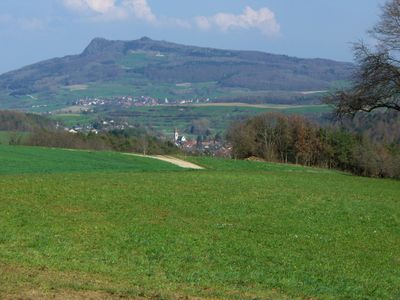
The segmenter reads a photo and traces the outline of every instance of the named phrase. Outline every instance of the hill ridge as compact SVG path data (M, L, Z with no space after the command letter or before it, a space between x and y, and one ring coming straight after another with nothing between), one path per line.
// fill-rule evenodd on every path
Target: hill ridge
M146 37L131 41L111 40L97 37L93 39L81 53L43 61L0 75L0 94L8 96L24 96L34 94L40 94L42 98L55 99L62 87L79 84L94 84L98 86L111 82L124 86L135 86L139 90L143 85L168 86L171 91L177 83L188 82L196 84L214 83L211 88L200 91L194 90L190 96L209 98L221 96L226 93L226 89L241 89L241 95L247 95L251 92L264 91L304 91L329 89L335 82L348 79L353 69L353 64L320 58L310 59L293 57L259 51L218 49L205 47L183 45L166 41L156 40ZM169 96L180 96L180 91L172 90Z

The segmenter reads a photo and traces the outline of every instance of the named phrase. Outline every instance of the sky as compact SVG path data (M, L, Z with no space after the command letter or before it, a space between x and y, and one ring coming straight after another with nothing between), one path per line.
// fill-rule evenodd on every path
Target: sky
M379 20L380 8L386 0L152 0L0 0L0 74L30 64L46 59L81 53L93 38L100 37L115 40L133 40L145 36L158 40L164 40L184 44L228 49L251 50L308 58L325 58L343 61L352 61L352 43L362 40L370 43L367 31Z

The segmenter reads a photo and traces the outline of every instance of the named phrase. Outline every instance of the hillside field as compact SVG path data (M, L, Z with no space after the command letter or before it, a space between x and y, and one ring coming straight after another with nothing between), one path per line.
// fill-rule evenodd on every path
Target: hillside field
M123 172L134 171L138 172L149 171L175 171L180 169L172 165L150 159L144 159L139 157L123 155L119 153L107 152L83 151L35 147L21 147L0 146L0 158L1 162L0 171L0 175L21 174L25 174L36 173L40 174L51 173L63 173L76 172L80 173L91 172L105 172L109 171L116 172Z
M169 135L173 134L174 128L178 128L182 132L187 134L194 121L199 120L207 120L212 134L225 131L233 121L265 112L278 112L286 114L299 114L315 118L324 113L330 112L332 108L327 105L277 105L273 104L265 105L254 105L233 103L217 103L205 105L182 105L178 106L170 105L135 107L124 109L109 108L99 109L93 113L68 113L62 112L52 115L51 119L58 121L67 126L88 125L100 120L108 119L121 120L125 120L130 124L135 124L154 129L159 132Z
M193 157L187 159L206 168L198 171L184 170L160 161L114 153L22 147L0 146L0 298L57 299L293 299L399 299L400 293L400 181L356 177L345 173L290 165Z

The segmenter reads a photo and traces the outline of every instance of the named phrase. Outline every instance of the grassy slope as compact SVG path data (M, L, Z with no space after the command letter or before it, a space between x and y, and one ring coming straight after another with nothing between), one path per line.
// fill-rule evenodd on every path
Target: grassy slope
M54 149L34 147L20 147L0 146L0 159L1 163L0 170L0 175L34 173L85 172L102 172L111 171L115 172L128 171L170 171L179 170L179 168L169 164L150 159L124 155L119 153L107 152L79 151L60 149Z
M54 165L54 174L16 175L0 176L0 295L31 294L33 290L49 294L63 290L69 296L77 291L97 291L111 297L120 294L125 295L175 299L180 295L240 299L300 297L336 298L398 298L400 291L400 240L399 227L400 209L399 198L400 182L356 177L336 172L272 164L195 158L191 159L211 169L203 171L159 172L155 168L146 172L101 172L67 173L57 174L55 160L49 159L48 166ZM86 153L62 152L68 156L82 157ZM3 152L2 162L15 152ZM13 170L25 171L25 161ZM30 148L26 155L33 155L37 152Z
M263 171L286 172L314 173L323 174L321 173L337 174L341 174L341 172L327 169L310 167L305 167L298 165L291 164L269 163L246 160L235 160L202 156L182 156L182 159L187 160L194 163L204 167L209 170L226 171L249 171L256 172Z

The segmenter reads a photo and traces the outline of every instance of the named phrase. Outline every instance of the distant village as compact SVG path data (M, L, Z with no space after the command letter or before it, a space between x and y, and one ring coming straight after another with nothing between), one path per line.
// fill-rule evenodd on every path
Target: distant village
M122 122L111 120L102 120L89 125L85 125L81 126L79 125L75 125L69 128L70 127L64 127L64 130L69 132L72 133L90 133L97 134L101 132L105 132L115 130L123 130L131 128L135 128L126 121ZM60 124L58 123L56 124L57 128L60 128Z
M81 107L81 112L93 112L96 107L103 106L115 106L128 108L131 107L157 106L162 105L178 105L204 103L210 102L210 98L200 99L189 99L171 100L166 98L161 100L153 97L145 96L133 97L135 96L121 96L117 97L87 97L79 99L68 104ZM210 136L199 136L193 138L193 135L184 136L179 133L178 129L175 128L173 135L169 137L163 137L171 141L176 147L180 148L183 152L193 154L205 154L214 156L229 157L231 153L232 148L221 139L216 139ZM124 130L136 127L127 122L120 120L107 119L98 121L88 125L67 127L64 130L74 134L80 133L93 134L115 130Z
M220 157L230 157L232 152L232 146L228 144L221 140L213 139L213 138L206 140L201 139L193 140L188 140L184 135L180 135L178 130L175 128L173 138L174 144L182 150L187 153L194 154L199 154L215 156Z
M155 98L148 96L141 96L137 97L131 96L118 96L116 97L88 97L82 98L71 103L73 105L81 106L87 108L95 106L109 106L132 107L150 106L165 105L172 105L193 104L206 103L210 102L210 98L180 99L174 99L172 100L167 98L161 99Z
M232 146L221 139L217 139L213 137L204 138L206 137L199 136L195 139L180 134L176 127L172 136L166 136L165 139L170 140L173 144L184 152L189 154L202 155L209 155L219 157L230 157L232 150ZM125 122L120 122L113 120L109 120L107 121L101 121L90 125L80 126L64 127L63 129L68 132L74 134L82 133L89 134L97 134L104 132L115 130L123 130L135 127ZM57 122L57 128L61 128L60 124Z

